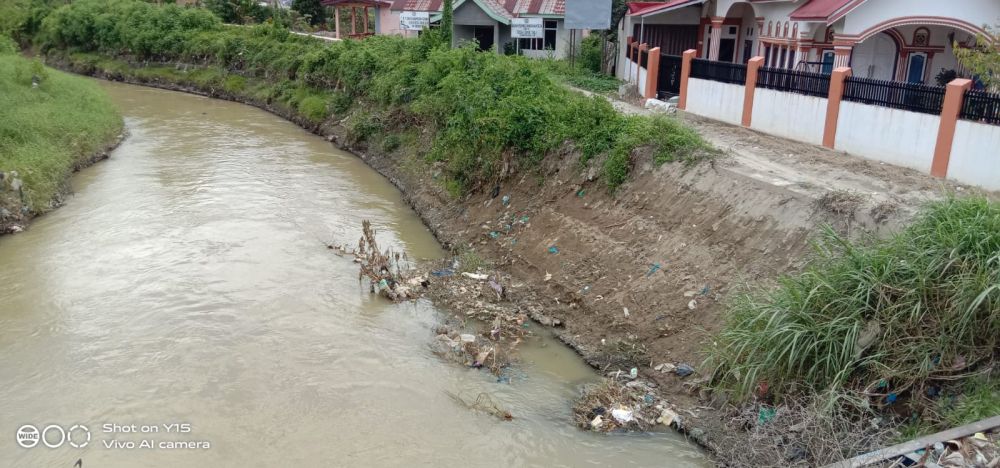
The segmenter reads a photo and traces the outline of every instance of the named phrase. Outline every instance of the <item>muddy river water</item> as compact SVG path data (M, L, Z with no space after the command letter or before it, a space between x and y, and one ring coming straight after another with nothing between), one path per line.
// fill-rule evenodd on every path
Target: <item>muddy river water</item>
M357 282L358 266L324 248L324 242L355 244L364 218L380 227L380 240L421 259L444 255L432 236L391 185L359 159L277 117L251 107L189 95L119 84L102 83L122 109L130 135L108 160L81 172L71 182L76 193L63 208L39 219L24 233L0 239L0 466L69 468L80 458L84 467L555 466L706 466L703 453L672 432L608 436L583 432L572 426L570 407L580 385L598 378L573 352L550 339L535 341L524 350L524 362L511 383L498 383L490 374L443 361L430 352L431 330L442 314L426 301L394 305L369 295ZM508 423L459 405L448 393L471 397L486 391L516 418ZM35 426L45 439L31 448L21 447L16 437L23 425Z

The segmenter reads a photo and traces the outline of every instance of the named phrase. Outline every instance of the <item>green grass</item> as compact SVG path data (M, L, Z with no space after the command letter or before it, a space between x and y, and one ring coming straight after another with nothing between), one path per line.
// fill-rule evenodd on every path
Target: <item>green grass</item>
M47 212L76 165L92 155L114 139L123 130L122 118L104 91L94 81L42 67L39 62L10 54L0 54L0 107L4 116L0 120L0 170L18 172L23 180L27 206L36 214ZM40 87L32 88L32 75L41 77Z
M588 69L579 63L573 66L567 60L541 60L541 65L547 68L554 76L568 84L575 87L596 93L605 95L617 93L622 82L614 77L595 72Z
M765 382L778 395L796 390L834 395L846 393L876 395L868 400L879 406L886 402L878 396L893 393L904 399L937 382L963 379L974 371L995 365L1000 337L1000 207L984 198L953 198L929 204L908 228L891 237L852 242L827 229L816 243L816 255L801 273L783 277L776 288L757 288L732 300L725 326L715 338L707 365L715 369L715 383L743 399Z

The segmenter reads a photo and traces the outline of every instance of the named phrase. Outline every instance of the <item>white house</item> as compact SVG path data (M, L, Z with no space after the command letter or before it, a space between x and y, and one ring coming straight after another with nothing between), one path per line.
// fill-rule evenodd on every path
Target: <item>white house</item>
M495 50L498 54L511 50L518 50L525 56L564 58L569 54L570 32L564 29L565 0L453 0L453 39L456 45L466 41L475 40L481 50ZM392 21L398 29L398 16L402 11L431 13L431 22L439 21L443 4L442 0L395 0L382 19L382 32L404 34L399 30L393 30ZM544 37L536 39L516 39L511 37L511 18L543 18ZM582 34L577 34L577 42Z
M696 49L700 58L729 62L745 63L753 56L765 56L765 66L828 73L836 66L850 66L858 77L936 85L935 78L941 71L954 70L960 75L964 74L952 51L953 43L963 46L971 45L978 34L987 35L983 25L1000 23L1000 0L670 0L665 2L635 2L629 4L629 12L620 26L620 34L662 49L661 53L678 56L686 49ZM622 47L618 63L626 64L625 51ZM625 67L618 67L618 74L623 77L627 72Z

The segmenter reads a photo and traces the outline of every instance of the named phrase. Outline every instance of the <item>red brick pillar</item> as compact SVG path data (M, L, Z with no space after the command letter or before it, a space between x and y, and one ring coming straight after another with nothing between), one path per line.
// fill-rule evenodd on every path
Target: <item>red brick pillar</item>
M748 61L746 73L745 90L742 117L742 126L746 127L750 127L751 123L755 91L759 69L763 64L764 58L759 56L755 56Z
M648 99L655 98L657 94L658 77L660 57L660 47L656 47L648 50L646 90L644 95Z
M972 81L968 79L954 79L947 85L941 114L939 128L931 170L931 175L937 177L944 178L947 174L957 123L964 101L965 92L972 87Z
M692 60L694 59L697 54L696 50L691 49L684 51L682 58L680 93L678 105L678 109L685 110L686 108L689 76L690 76Z
M845 86L846 79L851 76L851 68L847 67L839 67L833 70L830 79L830 85L828 95L828 104L824 129L823 142L823 146L832 149L834 148L840 108Z

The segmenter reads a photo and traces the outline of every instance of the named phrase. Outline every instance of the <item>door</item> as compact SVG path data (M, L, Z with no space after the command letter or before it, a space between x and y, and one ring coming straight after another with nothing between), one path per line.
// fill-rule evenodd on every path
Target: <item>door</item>
M718 60L724 62L733 62L734 58L735 48L736 43L735 39L721 39L719 45L719 55Z
M488 26L474 26L473 34L475 39L479 45L479 50L484 51L492 50L494 43L494 27Z
M926 66L926 54L920 53L914 53L910 55L907 74L907 82L912 83L917 83L922 84L924 81L924 77Z
M828 51L823 51L822 58L821 73L828 75L832 73L835 60L835 52L830 50L826 50Z
M854 76L888 81L893 80L898 53L895 42L886 34L881 33L865 40L854 48L851 61Z

